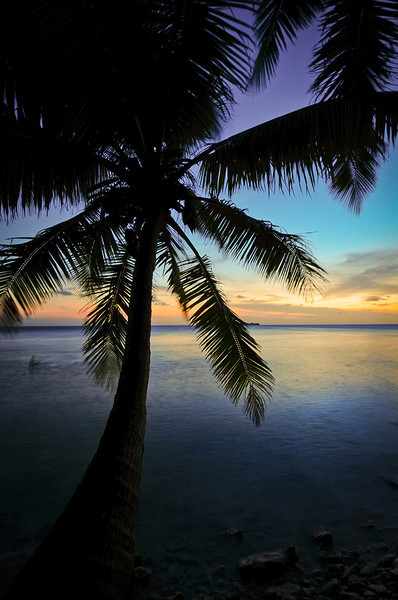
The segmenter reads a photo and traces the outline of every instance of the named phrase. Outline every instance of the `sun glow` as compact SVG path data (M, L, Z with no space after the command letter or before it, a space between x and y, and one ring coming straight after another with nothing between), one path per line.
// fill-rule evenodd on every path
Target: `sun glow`
M253 278L241 285L238 293L235 285L224 287L224 291L231 309L240 317L248 322L257 322L261 324L281 324L285 323L306 324L393 323L398 323L398 294L385 295L373 293L347 294L318 297L312 301L305 302L303 298L289 294L281 288L275 286L268 289L264 284ZM79 325L83 323L87 307L86 300L70 292L56 295L40 308L25 322L29 325ZM155 292L152 305L152 321L154 325L183 325L188 323L175 298L161 285Z

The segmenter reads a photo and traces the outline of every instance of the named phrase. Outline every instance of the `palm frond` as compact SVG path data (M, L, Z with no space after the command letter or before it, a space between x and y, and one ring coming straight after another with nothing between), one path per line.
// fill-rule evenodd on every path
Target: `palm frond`
M62 242L56 244L56 249L49 254L46 248L48 240L40 235L28 241L16 244L4 245L0 246L0 321L2 326L11 329L21 323L24 316L29 317L35 309L61 289L69 279L71 269L69 251L62 247Z
M30 316L37 307L41 305L60 290L65 283L73 278L82 265L89 266L91 270L100 269L106 255L112 253L117 241L117 235L110 226L99 218L100 212L96 205L90 205L82 212L69 219L40 232L34 237L25 242L2 245L0 249L0 312L3 325L11 328L19 324L24 316Z
M158 19L164 23L142 57L143 64L147 65L143 74L146 84L144 88L140 88L140 96L134 105L145 140L151 140L150 147L161 147L165 140L176 147L188 148L219 134L222 124L228 119L234 99L233 88L245 89L250 72L250 53L254 49L248 25L235 17L234 11L251 9L248 3L239 1L194 2L190 0L158 2ZM160 130L163 136L159 141Z
M108 176L108 171L88 148L78 145L72 141L57 138L40 128L33 129L20 122L0 119L0 218L11 221L18 214L26 214L34 211L38 214L49 209L50 205L67 206L80 204L90 188L99 181L105 180Z
M300 0L293 2L289 0L261 0L256 12L255 27L259 48L252 76L252 82L259 87L266 83L275 73L281 52L285 50L288 44L295 41L300 30L308 27L324 4L323 0Z
M90 290L90 301L84 310L89 311L85 319L84 328L84 333L87 338L83 346L85 361L88 366L88 372L99 383L108 389L115 389L121 367L126 337L127 317L134 264L127 246L120 245L116 253L105 261L101 272L96 269L95 273L86 269L77 276L82 290Z
M354 94L359 99L376 91L385 90L387 85L397 76L398 22L398 8L395 0L368 0L360 2L348 2L344 0L327 3L327 9L322 17L320 25L322 36L315 50L311 67L316 77L311 89L320 99L333 98Z
M314 188L318 178L328 179L332 176L336 157L345 153L349 147L352 151L363 148L379 150L379 143L374 134L374 124L375 102L362 104L349 99L340 99L321 102L304 108L256 126L210 146L207 150L197 157L197 162L201 162L200 175L203 186L213 195L218 195L224 190L230 195L244 186L258 190L266 189L270 192L278 188L283 191L291 191L294 183L308 191ZM342 190L344 196L347 190Z
M164 273L169 271L169 276L173 276L170 270L170 261L176 265L182 260L187 260L188 258L183 241L173 228L174 220L170 217L166 217L166 225L163 229L159 237L156 266L162 269Z
M33 238L25 242L3 245L0 250L0 307L2 324L6 327L12 327L20 323L23 315L30 316L35 309L61 289L65 282L70 280L74 270L80 262L82 256L87 250L87 229L91 224L92 215L85 213L76 216L60 224L55 225L39 233Z
M354 213L359 214L365 197L376 187L377 179L376 174L379 164L376 154L366 148L358 152L351 152L347 149L346 154L336 157L332 177L329 186L332 193ZM380 149L379 155L385 155L384 147Z
M218 0L208 3L187 1L182 0L178 3L166 2L165 6L169 24L167 30L171 34L170 40L174 39L179 44L183 44L186 50L186 57L200 67L197 75L201 78L214 77L213 85L221 86L223 81L241 88L246 86L250 61L250 49L253 50L250 28L246 21L237 17L237 10L247 16L251 13L252 9L249 3L239 0Z
M380 139L395 144L398 131L398 92L391 91L389 92L381 92L374 94L371 100L373 102L374 110L374 134Z
M305 240L300 236L284 232L270 223L250 217L244 210L238 208L230 202L213 199L204 199L196 204L198 231L205 237L217 243L218 247L229 256L242 263L248 268L253 268L265 279L278 282L285 286L289 292L296 292L310 298L315 293L320 292L320 285L326 281L325 272L317 263Z
M210 363L215 376L224 390L235 405L244 395L244 411L258 426L264 417L266 402L271 396L274 380L270 369L259 353L260 348L250 334L247 326L228 306L217 279L212 272L210 260L199 255L189 240L185 238L189 246L195 253L195 257L179 263L175 260L170 261L168 277L170 289L177 297L181 306L188 317L191 325L196 331L200 346Z

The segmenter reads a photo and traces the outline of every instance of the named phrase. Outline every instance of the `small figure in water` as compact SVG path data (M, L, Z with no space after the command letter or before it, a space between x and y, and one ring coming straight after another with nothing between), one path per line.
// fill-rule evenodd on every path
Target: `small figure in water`
M36 365L39 364L37 360L36 362L36 358L33 354L29 362L29 367L32 368Z

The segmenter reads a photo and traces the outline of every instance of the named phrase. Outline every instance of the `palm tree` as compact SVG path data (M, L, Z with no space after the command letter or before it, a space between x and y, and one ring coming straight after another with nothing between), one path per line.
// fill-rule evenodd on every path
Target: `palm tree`
M204 182L215 194L226 188L231 195L242 186L271 189L277 186L290 190L293 184L302 184L305 189L312 189L320 177L328 181L331 193L345 203L350 210L359 213L364 199L376 184L376 172L379 165L388 155L388 143L395 143L397 128L397 78L398 8L395 0L354 2L314 0L300 0L293 3L286 0L260 0L256 13L255 26L259 44L259 49L251 79L253 85L262 87L275 73L281 52L297 39L298 32L317 22L320 38L314 49L310 70L316 76L310 89L318 101L305 108L247 130L211 146L201 162ZM290 143L289 152L285 154L288 137Z
M225 188L232 194L241 185L290 188L295 180L311 187L320 174L355 207L371 183L377 158L385 152L384 133L396 133L395 97L386 92L368 93L372 100L361 103L355 126L346 118L358 98L352 90L225 140L206 145L218 135L229 114L234 88L243 88L248 80L250 41L246 25L228 11L251 8L252 2L188 0L138 0L131 6L117 1L111 5L25 0L14 6L1 68L5 102L2 115L1 202L3 216L11 220L21 211L43 211L56 200L62 205L81 205L78 214L22 243L3 246L1 251L0 292L3 323L12 328L71 279L89 300L84 350L89 372L101 383L116 387L115 400L101 442L81 482L62 515L6 593L6 598L20 598L36 589L43 598L80 596L90 598L126 598L133 580L134 545L145 430L145 403L149 373L152 285L155 268L163 269L171 288L195 331L217 378L235 403L242 397L245 412L259 425L272 387L273 378L245 324L229 307L208 258L198 253L189 233L203 235L229 256L258 271L261 276L283 282L289 290L311 295L321 285L325 275L300 237L286 233L266 221L254 219L220 195ZM262 48L254 72L256 76L276 62L271 43L290 36L330 3L303 3L298 15L289 13L283 30L264 24L264 14L283 2L264 2L257 16Z

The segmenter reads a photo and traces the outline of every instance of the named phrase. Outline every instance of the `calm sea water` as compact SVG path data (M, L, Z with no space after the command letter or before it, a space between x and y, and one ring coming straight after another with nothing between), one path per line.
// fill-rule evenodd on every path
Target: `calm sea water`
M312 531L321 527L332 532L336 548L375 548L382 543L395 551L398 541L398 326L255 327L251 328L277 380L273 401L268 406L265 423L257 429L221 392L199 350L194 334L187 327L153 327L152 362L148 402L148 421L137 548L146 556L159 588L172 584L189 594L214 565L225 564L229 577L234 578L237 558L256 552L295 544L305 565L313 560L315 550L310 538ZM82 475L96 447L112 403L112 396L87 378L81 352L82 336L80 328L24 327L12 338L0 336L0 560L31 552L59 514ZM244 535L240 540L223 535L228 528L242 529ZM33 353L41 364L29 371L28 362Z

